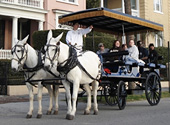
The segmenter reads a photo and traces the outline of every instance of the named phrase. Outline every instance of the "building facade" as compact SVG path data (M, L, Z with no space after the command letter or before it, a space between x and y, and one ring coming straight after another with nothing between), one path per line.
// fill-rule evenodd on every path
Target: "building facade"
M168 0L131 0L131 7L132 15L135 16L158 23L163 25L164 31L165 32L152 33L148 32L147 34L140 35L136 35L139 36L135 39L138 40L143 38L141 37L145 37L144 41L146 46L148 46L149 43L154 43L156 47L161 46L167 46L167 42L170 41L170 1ZM101 7L105 7L107 8L116 10L124 13L125 11L124 0L101 0Z

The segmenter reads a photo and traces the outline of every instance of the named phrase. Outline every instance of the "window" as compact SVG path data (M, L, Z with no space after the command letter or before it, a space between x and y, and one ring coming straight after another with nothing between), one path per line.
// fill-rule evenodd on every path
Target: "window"
M78 4L78 0L56 0L59 1L68 3L77 4Z
M75 0L69 0L69 2L75 2Z
M154 11L157 12L162 12L162 0L154 0Z
M131 9L137 10L136 1L137 0L131 0Z
M155 47L158 47L163 46L162 33L163 32L156 34L155 37Z

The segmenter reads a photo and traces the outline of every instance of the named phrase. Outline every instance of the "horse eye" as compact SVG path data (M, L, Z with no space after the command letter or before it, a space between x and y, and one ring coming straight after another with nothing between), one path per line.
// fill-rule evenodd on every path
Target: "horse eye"
M22 50L17 50L17 52L20 52Z

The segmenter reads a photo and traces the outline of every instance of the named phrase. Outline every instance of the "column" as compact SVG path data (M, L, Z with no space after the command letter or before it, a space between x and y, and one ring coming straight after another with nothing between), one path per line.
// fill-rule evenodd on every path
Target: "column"
M44 0L39 0L40 2L40 8L43 9L44 7L43 6Z
M13 17L12 28L12 47L13 47L15 43L15 39L16 41L18 37L18 18L17 17Z
M139 7L139 0L136 0L136 4L137 14L138 12L137 17L141 17L140 16L139 10L140 12Z
M122 13L125 13L125 9L124 0L122 0Z
M18 0L14 0L14 3L18 4Z
M104 1L102 0L101 0L100 4L101 2L101 7L104 7Z
M39 21L38 24L38 30L43 30L43 21Z
M56 25L55 23L56 27L55 25L56 29L59 29L58 16L59 16L56 12L55 15L56 13L55 21Z

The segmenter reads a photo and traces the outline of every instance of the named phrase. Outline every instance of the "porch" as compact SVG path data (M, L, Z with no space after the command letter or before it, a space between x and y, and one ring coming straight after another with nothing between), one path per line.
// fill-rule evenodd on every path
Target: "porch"
M43 10L43 0L0 0L0 3L4 3L13 4L26 6L33 7L42 8Z

